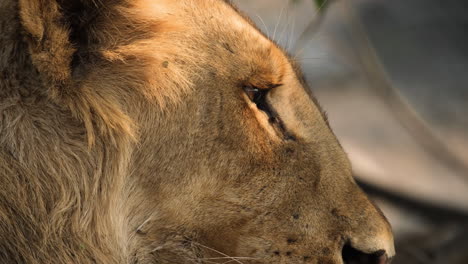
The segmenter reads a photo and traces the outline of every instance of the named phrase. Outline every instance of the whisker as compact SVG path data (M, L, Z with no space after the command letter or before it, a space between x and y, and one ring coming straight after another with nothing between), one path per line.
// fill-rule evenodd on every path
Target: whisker
M283 27L280 34L279 33L278 44L282 45L280 46L285 46L285 43L282 43L286 41L287 43L287 36L285 41L283 38L289 27L291 23L291 17L289 13L290 9L289 7L290 5L290 0L288 0L286 4L286 6L289 8L286 8L286 13L285 15L286 19L286 23ZM279 22L281 23L281 19Z
M291 48L293 36L294 36L295 30L296 20L294 19L292 24L292 28L290 33L289 38L287 41L287 45L286 50L289 52Z
M259 19L263 25L266 31L265 33L266 33L268 38L270 38L270 33L267 26L262 18L259 14L255 14Z
M244 263L238 260L233 258L222 252L212 248L196 242L188 240L186 241L194 244L200 247L210 250L223 256L227 258L231 259L230 262L234 261L240 264L244 264Z
M249 260L258 259L260 258L246 257L214 257L210 258L200 258L200 260L214 260L231 259L245 259Z
M283 6L280 12L280 14L274 29L274 31L272 39L274 40L276 36L277 29L281 20L283 12L284 12L285 6Z

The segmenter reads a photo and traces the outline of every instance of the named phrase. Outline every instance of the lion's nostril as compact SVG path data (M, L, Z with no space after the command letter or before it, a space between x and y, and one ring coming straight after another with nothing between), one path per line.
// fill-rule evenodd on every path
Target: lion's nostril
M389 264L390 262L386 253L385 250L380 250L369 254L367 253L362 252L354 248L347 244L343 247L342 252L342 256L344 264Z

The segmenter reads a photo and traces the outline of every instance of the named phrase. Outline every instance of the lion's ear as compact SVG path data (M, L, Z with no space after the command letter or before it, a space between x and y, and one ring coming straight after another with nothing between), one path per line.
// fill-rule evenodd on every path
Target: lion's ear
M108 136L117 146L118 138L134 139L134 129L132 121L122 110L116 98L109 92L105 96L90 89L86 89L77 81L77 77L73 74L80 65L87 54L92 23L96 21L105 7L101 0L18 0L20 21L25 39L28 46L32 64L38 72L50 98L56 102L69 108L74 115L84 122L87 132L89 145L93 146L95 139L95 131L99 130L101 135ZM106 1L106 5L111 2L116 3L118 1Z
M97 13L99 7L91 0L19 0L19 13L21 22L29 47L32 62L49 87L53 95L58 92L54 90L70 81L75 53L87 42L79 38L86 38L84 24L93 13Z

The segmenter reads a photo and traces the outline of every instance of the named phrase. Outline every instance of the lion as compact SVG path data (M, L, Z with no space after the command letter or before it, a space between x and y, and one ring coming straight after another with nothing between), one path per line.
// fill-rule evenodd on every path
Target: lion
M105 263L147 264L154 263L387 263L395 254L391 227L383 215L355 183L348 158L334 135L322 110L310 92L298 66L280 47L259 31L251 21L225 0L2 0L0 6L0 263Z

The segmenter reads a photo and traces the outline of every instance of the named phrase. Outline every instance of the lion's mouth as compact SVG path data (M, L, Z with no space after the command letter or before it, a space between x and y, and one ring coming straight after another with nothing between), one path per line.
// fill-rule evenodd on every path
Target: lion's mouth
M358 250L354 248L347 244L343 247L342 253L343 263L346 264L389 264L391 260L387 256L386 252L384 250L380 250L370 254L365 253Z

